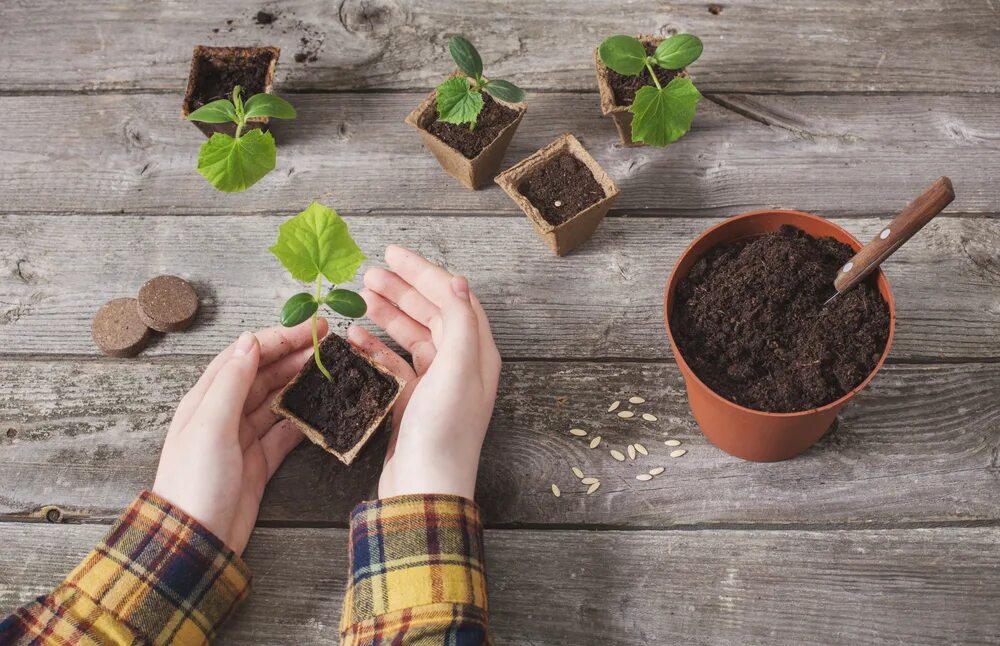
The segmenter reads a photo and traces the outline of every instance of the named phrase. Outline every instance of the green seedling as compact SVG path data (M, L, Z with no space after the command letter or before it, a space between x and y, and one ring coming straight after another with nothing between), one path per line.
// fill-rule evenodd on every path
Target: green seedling
M352 319L364 316L366 312L366 303L360 295L348 289L336 288L336 284L351 281L365 257L350 235L346 224L334 210L315 202L306 209L279 226L278 241L269 249L294 278L305 283L315 282L315 293L301 292L289 298L281 310L280 321L283 326L292 327L312 318L313 354L317 367L326 378L332 381L332 377L320 360L317 321L319 306L325 305L336 313ZM324 294L324 278L331 283L329 291Z
M511 82L497 79L487 80L482 76L483 64L479 53L469 41L459 36L453 36L449 44L449 51L458 68L465 76L453 76L436 87L438 121L456 124L469 124L470 130L474 130L478 117L484 106L483 91L502 101L516 103L523 101L525 97L524 91Z
M232 100L222 99L210 102L188 115L188 120L209 123L225 123L232 122L236 124L235 136L215 132L201 147L198 158L198 171L217 189L224 192L242 192L257 182L275 167L276 148L273 136L255 127L243 133L249 119L267 117L286 119L296 119L296 111L288 102L274 95L263 93L252 96L244 103L240 96L242 88L236 85L233 90Z
M642 42L632 36L620 35L611 36L603 41L597 51L603 64L622 75L637 76L647 69L655 86L643 86L637 92L629 110L632 114L632 141L645 143L654 146L664 146L677 140L689 131L701 95L689 78L675 77L664 88L657 78L654 66L667 70L681 70L697 60L703 51L703 43L696 37L689 34L678 34L662 41L652 56L648 56Z

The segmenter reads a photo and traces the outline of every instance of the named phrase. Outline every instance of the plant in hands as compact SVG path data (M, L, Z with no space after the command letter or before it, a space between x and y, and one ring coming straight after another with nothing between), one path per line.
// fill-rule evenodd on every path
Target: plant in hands
M189 120L210 123L236 123L235 137L222 133L215 133L201 147L198 159L198 171L217 189L224 192L242 192L257 182L275 167L276 149L274 139L270 132L264 132L258 128L251 128L246 133L242 132L250 119L268 117L283 119L293 119L297 116L294 108L286 101L272 94L262 93L251 96L244 105L240 95L243 88L236 86L233 90L232 100L222 99L210 102L188 115Z
M699 58L703 50L703 43L696 37L689 34L678 34L661 41L652 56L647 55L645 47L641 41L631 36L617 35L605 39L599 47L598 54L603 64L622 75L635 76L648 70L654 85L641 87L636 93L629 110L632 114L632 141L657 146L664 146L677 140L689 130L701 95L689 78L675 77L664 88L657 77L654 66L667 70L681 70Z
M281 225L276 244L269 249L296 280L308 283L315 281L315 293L301 292L288 299L281 311L281 324L291 328L311 318L314 360L318 368L327 379L332 381L332 376L322 363L319 352L318 313L320 305L325 305L335 312L349 318L358 318L366 314L366 304L360 295L353 291L335 286L352 280L359 266L366 258L349 234L346 224L334 210L314 202L309 207ZM323 277L331 283L329 291L324 295Z
M449 44L449 51L456 65L466 76L453 76L436 87L438 121L456 124L469 124L470 131L474 129L479 115L485 105L481 92L485 91L495 98L506 102L517 103L524 100L525 92L512 83L500 79L487 80L482 76L483 64L479 53L469 41L459 36L453 36Z
M351 326L347 339L408 382L393 410L393 431L379 484L379 497L417 493L441 493L473 498L480 451L494 407L501 362L483 306L469 290L468 282L402 247L389 246L384 255L390 270L375 267L365 272L363 296L368 306L368 317L412 356L412 366L363 328Z

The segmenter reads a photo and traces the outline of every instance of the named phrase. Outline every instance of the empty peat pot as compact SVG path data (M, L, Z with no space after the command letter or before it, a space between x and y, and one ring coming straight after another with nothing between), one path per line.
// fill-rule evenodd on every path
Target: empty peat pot
M895 305L889 285L881 269L877 273L877 286L889 309L889 329L885 347L874 369L862 382L838 399L818 408L790 413L771 413L743 407L713 392L693 371L681 353L670 326L671 315L677 286L700 258L717 245L774 232L784 225L791 225L815 237L831 237L852 247L856 253L862 244L845 230L824 218L804 212L788 210L764 210L736 216L706 230L682 253L668 280L664 295L664 320L671 348L685 382L691 411L703 434L715 445L729 454L747 460L768 462L789 459L807 450L825 434L844 405L866 386L883 366L892 344L895 326Z
M276 47L214 47L199 45L194 48L187 86L182 105L182 117L186 119L190 113L206 104L219 99L231 99L234 86L239 85L242 89L241 99L245 101L255 94L272 92L275 70L280 54L280 49ZM232 122L214 123L196 121L192 123L208 137L217 131L235 137L236 124ZM265 117L255 117L247 120L246 128L260 128L266 131L269 119Z

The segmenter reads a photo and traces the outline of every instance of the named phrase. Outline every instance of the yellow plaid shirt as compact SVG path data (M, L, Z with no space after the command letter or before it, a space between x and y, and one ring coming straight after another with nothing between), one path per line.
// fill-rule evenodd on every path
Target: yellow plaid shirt
M34 644L85 646L113 644L202 644L211 642L219 628L249 594L252 574L240 558L211 533L168 501L145 491L122 514L104 539L54 591L20 608L0 624L0 646ZM486 590L481 525L477 504L461 497L438 495L412 495L361 503L351 514L350 549L351 568L340 627L342 645L387 644L468 646L488 643Z

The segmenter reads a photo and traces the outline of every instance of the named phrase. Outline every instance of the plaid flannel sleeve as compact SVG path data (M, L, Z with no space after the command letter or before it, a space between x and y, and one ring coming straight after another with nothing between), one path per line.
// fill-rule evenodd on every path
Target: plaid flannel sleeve
M438 495L408 495L361 503L351 514L350 549L350 574L341 621L341 646L358 646L364 644L389 644L471 646L489 643L487 624L488 615L482 532L479 509L473 501L458 496Z
M122 514L99 545L83 561L54 591L19 609L0 624L0 645L49 644L83 646L110 644L201 644L211 641L217 629L249 594L251 574L243 562L218 538L167 501L146 490Z

